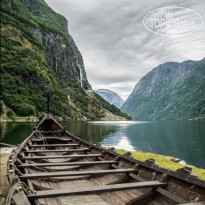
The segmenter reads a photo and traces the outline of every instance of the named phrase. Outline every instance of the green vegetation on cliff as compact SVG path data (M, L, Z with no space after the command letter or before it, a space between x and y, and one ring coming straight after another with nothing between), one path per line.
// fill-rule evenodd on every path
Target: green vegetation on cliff
M47 91L50 90L53 99L51 106L51 112L57 115L61 115L62 112L67 112L69 115L69 105L67 101L67 97L58 84L51 69L49 67L45 59L43 46L27 27L30 26L36 26L36 24L33 20L32 15L19 3L11 0L11 6L7 6L6 4L2 4L2 14L1 57L2 55L1 62L2 63L1 70L1 93L2 99L6 105L6 106L10 108L19 116L39 115L40 112L45 112Z
M56 13L42 0L3 0L1 3L1 56L1 83L1 100L0 98L1 116L5 111L4 115L9 111L7 116L11 118L15 116L36 116L40 118L45 111L46 107L46 103L47 91L50 90L51 100L50 111L55 115L73 119L81 119L85 117L89 119L99 119L105 117L105 110L99 101L85 89L91 89L87 80L85 70L82 71L83 61L81 55L67 30L67 20L61 15ZM84 88L82 88L79 81L80 77L80 72L83 72L83 80ZM3 109L3 104L7 110Z

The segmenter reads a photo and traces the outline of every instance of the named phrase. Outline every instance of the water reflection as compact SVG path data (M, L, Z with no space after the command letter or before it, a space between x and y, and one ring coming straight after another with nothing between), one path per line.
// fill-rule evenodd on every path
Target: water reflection
M150 123L149 121L88 121L89 124L102 125L110 125L108 126L113 125L122 126L124 127L135 124Z
M174 156L185 160L188 164L192 164L201 167L205 167L205 122L203 121L191 122L193 121L157 121L152 123L146 124L140 124L136 126L132 126L128 127L127 131L127 135L130 141L134 146L136 150L142 150L146 152L152 152L161 154Z
M92 121L87 123L72 122L68 125L70 132L84 139L94 143L99 143L105 146L111 146L122 149L142 151L156 153L164 155L173 156L184 160L188 163L205 169L205 121L151 121L153 122L123 121L118 122L116 121ZM85 125L85 129L81 127ZM74 127L73 123L76 125Z
M152 152L165 155L173 156L184 160L188 163L200 167L205 168L205 121L151 121L153 122L123 121L118 122L116 121L94 121L86 122L67 121L60 124L65 125L67 130L73 134L87 141L97 144L101 144L104 146L113 146L117 148L129 150L139 150L147 152ZM1 141L10 144L20 144L31 132L36 123L25 123L9 122L7 123L0 123L1 131Z
M106 125L114 128L115 130L115 132L110 132L112 133L108 134L106 138L101 142L102 146L112 146L118 149L123 149L131 151L134 151L135 149L130 142L129 138L127 136L127 128L132 125L140 124L144 123L148 123L150 122L136 121L91 121L88 123L99 127L101 125L105 126Z
M95 144L98 144L111 133L115 133L116 129L116 126L111 126L108 124L102 125L104 124L99 124L94 125L91 123L86 122L82 121L83 122L71 121L67 121L60 123L63 124L69 132L87 141L91 142Z
M36 124L37 123L25 122L1 122L0 124L1 132L0 141L5 143L15 145L19 144L26 138L30 135L33 129L33 128Z

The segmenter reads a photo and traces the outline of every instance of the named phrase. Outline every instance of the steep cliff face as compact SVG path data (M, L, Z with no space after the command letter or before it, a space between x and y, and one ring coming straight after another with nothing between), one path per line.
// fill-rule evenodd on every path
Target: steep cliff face
M76 45L68 31L67 24L67 20L61 15L56 13L42 0L2 0L2 19L1 52L2 56L1 79L1 103L5 104L7 108L14 112L14 115L23 116L35 115L39 116L41 112L45 112L47 90L50 90L51 96L51 112L56 115L60 116L64 116L71 119L101 119L105 117L107 112L99 101L95 97L88 82L85 71L82 57Z
M49 66L53 69L59 82L62 87L66 87L68 85L68 81L72 78L76 78L80 82L81 86L86 89L90 88L84 67L83 59L72 37L68 31L68 23L66 19L62 16L53 11L51 8L49 8L45 2L41 0L18 0L22 3L28 8L29 12L40 20L42 20L46 23L56 27L55 29L59 32L48 32L44 30L36 28L32 28L34 34L40 41L45 48L45 56Z
M201 118L205 118L205 61L204 59L200 61L186 61L182 63L178 63L170 62L162 64L155 68L140 80L136 85L133 91L127 100L122 107L121 110L127 113L131 116L136 119L180 119Z
M113 105L114 105L118 108L120 109L124 102L117 93L114 92L107 89L97 89L99 90L95 90L95 92L108 102Z
M87 79L87 76L85 71L84 64L82 56L71 35L69 35L69 40L71 47L72 47L76 57L77 57L77 62L79 66L78 65L79 71L80 76L79 74L79 77L81 78L79 78L81 86L82 87L86 89L91 89L91 87Z

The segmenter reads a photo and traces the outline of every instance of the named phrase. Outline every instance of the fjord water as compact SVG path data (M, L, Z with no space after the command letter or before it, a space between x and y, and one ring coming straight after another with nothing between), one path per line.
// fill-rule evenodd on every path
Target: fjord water
M83 139L96 144L100 144L104 146L113 146L117 148L133 151L134 150L148 152L171 156L184 160L188 164L196 166L200 168L205 168L205 121L149 121L145 122L139 121L90 121L86 122L72 121L61 122L61 124L65 125L67 130L73 134ZM36 123L22 122L0 122L1 130L1 141L10 144L19 144L27 137L28 137Z

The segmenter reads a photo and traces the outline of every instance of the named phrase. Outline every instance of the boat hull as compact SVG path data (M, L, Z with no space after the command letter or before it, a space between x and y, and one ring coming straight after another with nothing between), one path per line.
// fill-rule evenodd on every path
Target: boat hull
M152 159L142 162L132 158L129 154L121 155L117 154L113 148L107 150L102 147L83 140L71 134L63 127L48 113L33 131L31 135L13 152L8 161L7 168L7 176L9 181L12 186L18 186L23 188L22 191L15 191L11 198L15 204L20 205L24 201L27 205L32 204L38 205L42 204L49 205L80 204L117 204L124 204L128 205L135 204L169 204L204 203L205 199L205 182L191 174L191 169L187 167L180 169L175 172L161 168Z

